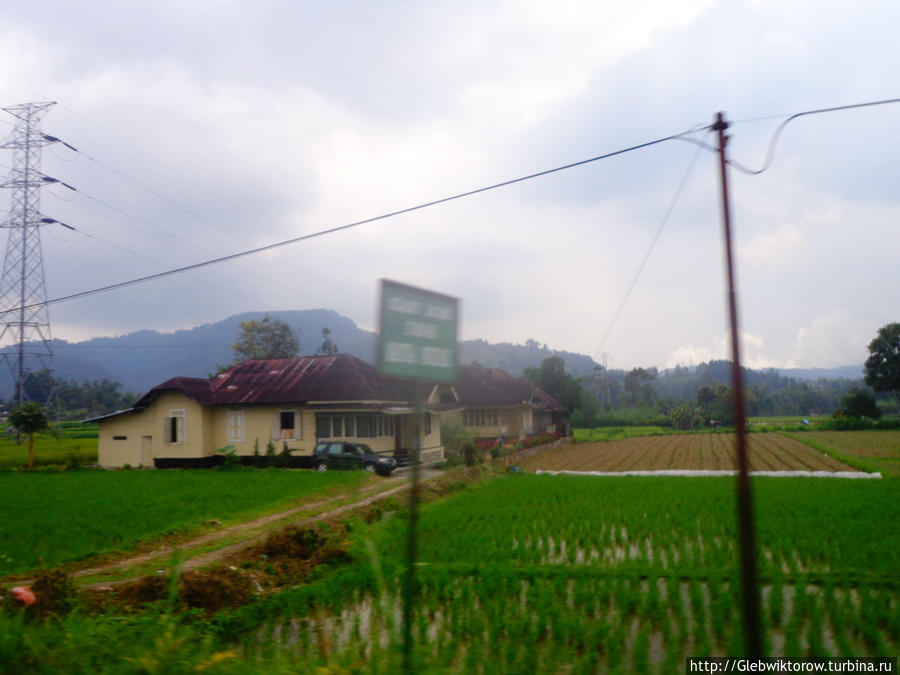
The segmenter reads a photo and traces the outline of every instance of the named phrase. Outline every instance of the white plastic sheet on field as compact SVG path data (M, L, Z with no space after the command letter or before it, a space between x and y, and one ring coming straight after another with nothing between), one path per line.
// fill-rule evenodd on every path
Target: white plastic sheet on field
M552 475L597 476L683 476L688 477L701 476L737 476L737 470L692 470L672 469L670 470L632 470L616 472L562 470L558 471L536 470L535 474ZM831 472L827 471L788 470L784 471L749 471L750 476L837 478L868 479L882 479L881 473L871 473L852 471Z

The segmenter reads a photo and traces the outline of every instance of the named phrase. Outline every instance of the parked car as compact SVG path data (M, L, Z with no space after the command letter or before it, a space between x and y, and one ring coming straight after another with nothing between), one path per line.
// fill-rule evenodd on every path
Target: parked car
M381 456L375 453L368 445L361 443L339 442L322 442L317 444L313 452L313 460L314 468L318 471L326 471L332 469L353 469L362 468L368 471L384 476L389 476L398 465L394 458Z

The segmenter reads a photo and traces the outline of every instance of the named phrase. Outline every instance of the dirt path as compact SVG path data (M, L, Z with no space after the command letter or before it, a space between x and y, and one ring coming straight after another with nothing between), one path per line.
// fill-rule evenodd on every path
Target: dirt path
M83 569L72 574L73 579L108 575L114 576L133 568L157 561L164 566L168 566L174 553L182 555L181 570L195 569L224 560L246 548L261 543L274 528L290 525L305 525L337 516L387 497L408 491L410 478L408 471L402 474L380 482L355 494L347 492L316 502L308 503L283 511L218 529L177 545L166 545L150 552L133 556L100 566ZM118 579L78 585L81 589L92 589L114 586L132 579ZM189 555L192 550L214 545L217 541L235 538L239 540L195 556ZM333 503L353 497L360 497L340 506L316 513L316 510ZM421 481L427 481L443 474L439 471L422 470ZM295 520L296 515L306 512L314 512L306 518Z

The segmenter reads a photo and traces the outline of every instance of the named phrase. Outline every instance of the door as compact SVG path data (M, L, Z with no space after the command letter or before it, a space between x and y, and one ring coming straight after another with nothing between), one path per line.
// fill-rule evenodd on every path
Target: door
M143 436L141 440L141 466L147 468L153 468L152 436Z

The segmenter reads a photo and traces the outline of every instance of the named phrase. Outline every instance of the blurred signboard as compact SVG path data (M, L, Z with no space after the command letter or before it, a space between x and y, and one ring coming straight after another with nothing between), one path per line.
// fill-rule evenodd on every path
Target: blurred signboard
M380 319L377 349L377 367L380 374L395 378L431 382L455 382L458 359L458 299L430 291L383 279L381 285Z

